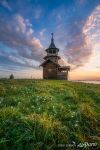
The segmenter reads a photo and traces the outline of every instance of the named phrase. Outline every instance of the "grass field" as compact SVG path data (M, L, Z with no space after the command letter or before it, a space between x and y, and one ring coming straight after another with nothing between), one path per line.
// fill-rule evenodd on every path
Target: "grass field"
M74 144L77 143L77 144L86 142L91 143L97 143L97 147L87 146L86 149L94 149L99 146L99 122L98 124L100 113L99 115L100 85L81 83L76 83L65 81L31 80L0 80L0 150L51 150L60 148L64 149L65 144L68 145L66 149L70 150L71 149L75 149Z

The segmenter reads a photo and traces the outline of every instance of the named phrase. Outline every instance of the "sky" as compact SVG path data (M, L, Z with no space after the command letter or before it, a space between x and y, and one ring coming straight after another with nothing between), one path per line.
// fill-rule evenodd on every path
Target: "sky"
M71 69L69 73L69 80L100 80L100 0L0 0L0 77L9 77L9 75L13 73L16 78L42 78L42 69L40 66L41 62L43 62L43 58L46 54L45 49L49 47L51 38L51 33L54 32L54 41L57 48L59 48L59 55L61 56L62 60L66 65L70 65Z

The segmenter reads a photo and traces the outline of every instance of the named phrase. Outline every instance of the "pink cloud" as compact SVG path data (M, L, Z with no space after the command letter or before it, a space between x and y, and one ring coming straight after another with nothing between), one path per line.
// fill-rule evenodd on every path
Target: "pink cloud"
M32 59L38 61L40 61L40 57L42 57L42 49L43 47L39 39L34 36L34 29L32 27L31 22L30 24L29 20L25 20L22 16L18 14L18 15L13 16L13 18L12 19L8 21L4 21L2 18L0 22L0 28L1 26L0 31L0 41L4 44L11 48L15 51L16 51L19 56L24 58L27 59Z
M83 29L83 33L86 37L88 42L91 46L94 51L96 47L97 48L100 49L100 5L98 5L94 10L90 16L89 16Z
M76 22L70 29L68 40L67 47L64 53L67 58L69 63L72 64L73 68L75 68L83 66L90 61L95 50L95 48L96 48L100 49L100 6L97 6L93 11L90 16L89 16L85 22L81 22L76 25ZM81 25L82 29L80 27ZM71 31L71 35L70 33Z

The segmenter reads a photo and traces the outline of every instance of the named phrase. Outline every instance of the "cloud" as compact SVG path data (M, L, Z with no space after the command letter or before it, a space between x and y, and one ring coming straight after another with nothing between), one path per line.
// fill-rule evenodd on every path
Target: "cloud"
M6 52L0 50L0 65L4 66L4 68L7 64L7 66L11 65L9 66L15 66L16 69L16 66L19 66L20 70L24 67L34 68L38 69L40 64L39 62L31 59L27 59L23 57L18 55L17 53L17 55L15 54L12 55L12 53Z
M100 69L100 66L96 66L97 69Z
M0 4L5 8L10 11L12 11L12 9L8 2L6 1L8 0L0 0Z
M100 6L97 6L93 11L91 14L87 19L88 20L80 21L82 20L77 21L79 20L74 21L74 23L68 28L69 30L67 34L67 42L66 51L65 49L64 53L68 60L68 64L69 63L73 65L73 68L81 67L81 66L85 65L85 63L89 62L89 61L93 54L95 48L98 47L100 48L100 36L99 38L100 32Z
M89 46L86 38L84 34L80 33L79 35L75 35L73 36L73 40L69 41L69 43L67 45L68 48L67 53L68 62L73 65L74 65L74 69L75 68L82 66L87 62L88 62L90 57L92 54L91 48L90 45Z
M34 16L35 19L39 19L41 16L42 12L42 8L38 5L34 10L33 12Z
M88 18L84 27L83 30L84 35L87 37L89 44L93 47L91 48L95 50L96 48L100 49L100 6L99 4Z
M86 3L86 0L76 0L76 3L80 5L82 5Z
M30 23L28 19L24 19L21 15L18 14L14 16L9 20L3 19L1 17L0 22L0 42L5 45L12 49L16 52L16 55L9 53L3 51L3 57L7 58L13 62L17 62L21 64L28 64L28 66L35 66L34 64L34 62L36 62L36 63L35 64L39 64L37 62L39 62L43 54L42 53L42 49L43 47L39 39L34 36L34 29L32 28L32 24Z
M0 66L0 78L3 78L1 77L5 78L9 78L10 73L11 74L14 74L14 77L17 78L42 78L42 71L41 70L36 68L36 69L31 68L27 67L23 67L23 70L21 67L17 66L16 67L14 66L7 65L5 66ZM20 71L20 75L19 73Z
M43 39L44 35L45 31L46 33L46 28L43 28L39 33L40 37L42 37Z
M0 64L4 62L5 60L5 64L10 65L16 66L19 65L19 66L36 68L39 64L43 57L43 54L45 54L45 51L41 42L42 41L44 45L48 46L50 41L49 40L51 31L55 31L54 32L55 43L58 48L60 48L61 57L64 56L64 61L60 60L62 64L64 63L64 65L68 59L68 64L72 65L73 68L77 68L81 66L85 65L85 63L88 63L94 52L94 50L100 47L99 43L100 43L99 37L100 33L100 21L99 23L100 17L99 18L100 10L98 5L89 16L86 20L88 13L86 14L81 16L82 12L83 14L83 9L80 15L76 13L81 10L76 11L76 6L64 7L66 6L62 5L54 9L50 10L50 13L48 10L47 16L49 17L43 17L43 21L41 25L41 20L42 18L38 20L45 11L40 6L35 8L35 5L32 4L27 6L27 10L23 11L24 6L26 6L26 3L18 1L20 5L17 4L18 10L19 14L16 14L12 16L8 14L3 16L3 12L0 16L0 42L4 45L2 50L1 48L0 51ZM82 5L85 4L86 0L81 0L79 1ZM32 21L33 25L37 25L34 29L29 19L34 19ZM11 4L9 3L11 2L4 4L1 5L7 8L7 4ZM6 47L10 48L11 51L7 50ZM23 17L24 16L26 16L30 18L28 19ZM6 1L2 3L8 2L7 0L2 1ZM44 23L47 21L47 24ZM21 10L19 10L20 7Z

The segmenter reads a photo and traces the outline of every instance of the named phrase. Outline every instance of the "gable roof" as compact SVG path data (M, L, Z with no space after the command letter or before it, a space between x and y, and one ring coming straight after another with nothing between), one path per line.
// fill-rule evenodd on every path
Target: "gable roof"
M48 63L49 62L51 62L58 66L61 66L59 64L50 59L48 59L44 61L40 66L42 66Z

